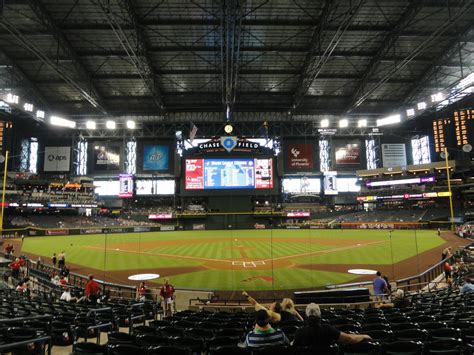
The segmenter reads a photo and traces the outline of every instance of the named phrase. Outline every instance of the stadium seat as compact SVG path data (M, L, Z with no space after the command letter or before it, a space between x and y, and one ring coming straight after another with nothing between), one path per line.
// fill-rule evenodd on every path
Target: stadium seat
M394 331L409 329L418 329L420 328L418 324L409 322L410 323L400 323L390 324L391 329Z
M107 350L106 346L88 342L81 342L83 343L78 343L73 346L73 355L105 355L107 351Z
M137 335L136 336L136 343L141 346L151 346L168 345L169 343L169 338L164 336L159 336L155 334L139 334Z
M436 340L441 340L454 338L457 339L457 338L461 338L461 333L460 329L450 328L443 328L439 329L435 329L431 330L428 332L431 339Z
M170 345L175 346L182 346L190 348L194 355L195 354L201 354L201 351L204 350L204 343L202 339L201 338L185 337L177 337L177 338L170 340Z
M147 355L192 355L192 353L191 349L184 347L172 346L168 346L162 345L164 346L153 346L148 348Z
M135 337L132 335L127 333L121 332L109 332L108 335L108 344L134 344L135 342Z
M421 355L423 351L423 342L407 341L395 341L397 342L388 343L384 344L382 348L382 354L387 355Z
M362 343L345 345L341 346L342 352L341 354L348 355L370 354L374 355L379 354L380 348L380 344L376 342L364 342Z
M207 344L209 350L211 350L217 347L224 346L232 345L236 345L239 341L239 337L233 336L235 337L220 337L214 338L209 340Z
M363 324L361 328L361 332L363 333L368 331L377 330L391 330L391 329L390 325L382 323L375 323L373 324L366 324L368 325Z
M287 346L269 346L271 347L252 348L251 352L252 354L253 355L294 355L294 352L295 348Z
M251 350L247 348L242 348L235 345L234 346L230 345L228 346L220 346L216 347L209 351L208 355L251 355Z
M366 331L365 333L369 335L374 341L381 342L385 342L393 340L393 333L392 331L382 330L374 330L372 331Z
M337 355L339 352L339 348L337 344L333 344L329 347L294 347L293 350L293 354L296 355L312 355L316 354L333 355Z
M395 331L394 334L394 338L398 341L419 341L423 342L427 339L428 335L428 334L426 330L416 329L406 329L408 330L403 330Z
M136 355L145 353L147 349L132 344L119 343L115 344L108 344L107 347L107 355L128 355L132 354Z
M462 354L463 346L461 339L446 339L442 340L437 340L429 342L424 342L425 350L425 354L432 354L453 355L457 355Z

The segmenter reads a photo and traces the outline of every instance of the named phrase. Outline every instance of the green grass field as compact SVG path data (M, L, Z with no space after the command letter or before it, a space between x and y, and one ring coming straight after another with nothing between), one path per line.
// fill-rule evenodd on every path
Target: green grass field
M445 242L433 231L416 231L402 230L395 230L392 235L392 249L388 231L376 230L239 230L235 231L186 231L64 236L26 238L21 251L44 257L47 263L53 252L65 251L67 263L75 264L73 271L81 273L95 272L97 278L105 278L114 282L126 283L127 276L142 272L156 272L163 276L169 276L176 287L227 290L237 290L241 289L258 290L313 288L329 284L351 282L358 277L347 273L349 267L385 268L387 273L391 269L392 257L395 264L423 252L441 245ZM416 266L411 274L416 274Z

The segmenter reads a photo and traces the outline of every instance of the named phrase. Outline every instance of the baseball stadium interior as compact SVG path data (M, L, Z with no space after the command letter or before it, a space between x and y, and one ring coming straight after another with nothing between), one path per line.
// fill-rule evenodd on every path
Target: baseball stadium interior
M1 206L0 354L108 354L239 355L266 354L474 354L474 0L0 0L0 136Z

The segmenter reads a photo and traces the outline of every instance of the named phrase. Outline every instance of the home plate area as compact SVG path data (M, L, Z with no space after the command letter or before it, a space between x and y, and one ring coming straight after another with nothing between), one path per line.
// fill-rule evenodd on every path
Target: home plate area
M232 265L235 266L242 266L245 268L256 268L256 267L261 265L265 265L265 262L263 261L232 261Z

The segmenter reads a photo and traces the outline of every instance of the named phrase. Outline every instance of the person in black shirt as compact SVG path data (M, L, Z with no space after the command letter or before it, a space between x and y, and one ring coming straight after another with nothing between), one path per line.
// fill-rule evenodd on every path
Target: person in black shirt
M327 347L336 342L340 343L351 344L359 343L359 342L372 340L370 336L365 334L349 334L341 331L329 324L323 323L321 321L321 312L319 306L314 303L310 303L306 308L306 312L307 318L305 326L298 329L295 334L293 346L305 346L322 348Z

